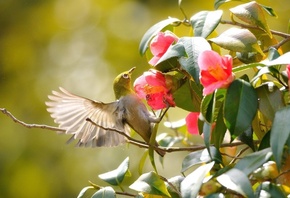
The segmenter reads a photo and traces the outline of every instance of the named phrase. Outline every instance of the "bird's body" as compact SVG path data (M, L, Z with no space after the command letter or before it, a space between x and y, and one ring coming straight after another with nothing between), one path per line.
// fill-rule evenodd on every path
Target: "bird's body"
M59 88L61 92L53 91L53 95L49 96L50 101L46 103L48 110L56 123L58 123L60 128L66 130L65 133L73 135L71 139L79 139L77 146L89 146L98 147L107 146L105 147L117 146L125 142L126 142L126 137L118 132L122 132L129 135L131 126L148 144L150 139L153 126L153 124L159 122L159 119L151 115L144 104L131 88L130 82L132 69L119 75L118 75L114 81L114 90L117 100L110 103L104 103L92 100L79 96L73 94L62 88ZM159 150L157 151L162 157L165 153ZM93 123L86 120L90 119ZM158 146L156 141L156 146Z

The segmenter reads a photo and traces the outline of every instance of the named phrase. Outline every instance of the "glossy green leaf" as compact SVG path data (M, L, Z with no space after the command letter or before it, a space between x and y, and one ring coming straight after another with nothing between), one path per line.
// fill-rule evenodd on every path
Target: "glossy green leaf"
M219 109L216 121L216 124L211 135L211 141L215 146L216 148L220 148L220 146L222 143L224 139L225 134L227 130L226 126L224 122L223 105L219 108Z
M249 154L244 157L238 161L234 168L238 169L244 173L245 175L249 175L250 174L269 160L272 155L271 149L270 148L266 148L266 149L256 152Z
M213 161L214 161L217 163L222 163L222 158L220 153L215 147L211 146L210 147L210 155L207 149L205 149L193 152L187 155L184 159L182 163L182 168L181 172L184 172L195 165L197 165L203 163L207 163Z
M217 181L222 185L227 188L232 190L246 197L254 197L254 192L253 192L251 184L246 174L242 171L238 169L234 168L231 169L218 177L217 176Z
M163 196L170 197L170 195L167 189L164 181L154 172L150 172L142 175L132 184L128 187L136 191L155 195L159 195Z
M256 89L259 100L259 109L264 115L266 117L273 122L275 113L280 109L285 106L283 101L283 97L282 93L279 89L279 88L275 86L270 90L267 84L265 84Z
M212 123L212 116L213 118L212 114L213 108L212 110L213 106L212 107L213 103L213 96L214 96L213 94L209 94L209 95L204 96L202 100L201 107L201 112L205 120L210 123L211 121Z
M201 37L183 37L179 39L179 42L183 43L187 56L185 57L181 57L179 60L180 63L183 69L184 69L193 77L195 82L199 84L199 71L200 73L199 67L197 61L199 54L205 50L211 50L211 47L207 40Z
M231 134L232 140L238 136L242 133L249 128L256 113L258 105L258 100L257 95L253 87L247 82L241 79L237 79L231 83L226 94L224 108L224 113L225 123Z
M118 168L112 171L102 174L99 175L99 178L103 180L112 185L117 185L121 184L128 170L129 166L129 157L127 157L119 166Z
M260 63L249 63L251 64L247 64L234 67L232 71L235 73L241 72L247 70L247 69L256 68L258 66L264 66L264 64Z
M199 192L202 185L204 179L208 173L212 168L214 164L214 162L209 162L211 163L205 164L199 167L194 171L185 177L185 178L181 183L181 192L182 198L196 198Z
M169 25L173 23L181 22L179 21L181 20L174 18L168 18L168 19L161 21L154 25L150 28L147 31L142 38L139 47L139 51L141 55L144 55L146 51L148 48L150 42L153 37L164 28Z
M176 106L185 110L193 112L198 112L200 108L201 100L202 95L198 85L195 84L190 81L185 82L180 88L173 93L173 96L175 100Z
M280 187L273 183L268 182L270 181L266 181L262 183L261 183L257 188L255 193L256 197L264 197L283 198L288 196L282 191Z
M77 197L78 198L84 198L88 196L88 194L87 196L88 191L97 190L92 186L86 186L88 187L84 187L80 192Z
M261 55L265 55L264 54L260 47L257 43L257 40L255 36L247 29L242 29L233 27L225 31L217 37L216 38L208 39L223 48L233 51L238 52L257 52L261 54Z
M111 187L104 187L106 188L102 188L99 190L94 194L93 194L91 198L116 198L116 194L113 188Z
M285 144L290 137L289 138L290 132L290 124L289 120L290 114L290 106L288 106L276 112L271 130L270 143L272 150L274 158L279 169L281 168L283 151L284 147Z
M194 36L199 36L205 38L206 38L213 32L220 22L223 12L222 10L219 10L215 11L202 11L197 13L190 18L190 21L194 31Z
M268 25L262 8L261 5L254 1L251 1L251 2L244 4L240 5L230 9L231 12L237 17L241 20L249 24L260 27L263 30L268 34L271 39L272 37L272 35Z

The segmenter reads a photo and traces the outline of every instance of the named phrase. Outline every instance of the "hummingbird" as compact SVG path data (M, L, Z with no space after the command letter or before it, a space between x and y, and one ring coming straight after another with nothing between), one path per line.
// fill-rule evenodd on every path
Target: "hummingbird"
M118 132L122 132L129 136L131 128L139 134L143 138L146 143L149 143L154 124L160 122L160 118L155 116L150 113L142 101L133 90L131 87L131 75L135 68L135 66L129 70L118 75L114 80L113 85L116 101L108 103L104 103L99 101L93 100L73 94L60 86L60 91L52 91L52 95L47 96L51 100L45 103L48 107L47 110L56 123L59 124L59 128L64 129L66 134L72 134L72 137L67 141L69 142L75 139L79 139L76 146L95 147L110 147L117 146L126 142L127 138ZM165 156L165 151L159 150L155 151L161 156ZM155 146L159 145L155 140ZM89 118L92 122L88 122Z

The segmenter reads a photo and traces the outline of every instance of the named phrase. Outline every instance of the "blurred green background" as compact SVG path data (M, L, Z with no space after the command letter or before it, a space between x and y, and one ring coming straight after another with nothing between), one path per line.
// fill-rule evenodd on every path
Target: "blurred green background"
M142 0L138 1L126 0L8 0L0 2L0 108L6 108L18 118L28 123L55 125L46 110L45 102L49 93L60 86L64 87L74 93L90 98L108 102L114 100L112 88L112 81L117 74L136 65L138 70L134 74L134 78L149 68L146 59L140 56L138 50L139 41L148 28L157 22L170 16L182 19L184 15L178 10L177 0ZM6 115L0 114L0 197L31 197L76 197L81 189L88 184L88 180L102 185L106 185L98 179L97 175L116 168L126 157L130 157L130 169L134 173L132 181L138 177L137 173L138 165L143 150L134 146L122 146L115 148L75 148L73 144L65 144L69 136L59 135L54 132L40 129L28 129L14 123ZM279 0L275 1L265 0L260 2L274 8L279 18L268 17L270 28L286 32L289 19L289 0ZM166 155L164 162L164 167L158 166L162 175L169 177L178 175L181 168L181 161L187 153L181 152ZM213 1L183 0L183 6L188 16L202 10L213 10ZM221 7L223 9L239 4L236 1ZM151 167L148 161L145 171L149 171ZM171 115L172 120L179 119ZM288 44L286 50L290 50Z

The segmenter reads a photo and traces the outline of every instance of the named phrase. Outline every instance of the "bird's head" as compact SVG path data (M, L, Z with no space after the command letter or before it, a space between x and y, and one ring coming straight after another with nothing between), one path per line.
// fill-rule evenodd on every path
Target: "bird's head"
M114 91L116 99L118 99L128 94L132 94L133 92L133 90L131 88L131 75L135 68L134 66L133 68L120 74L114 79L113 86Z

